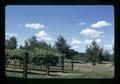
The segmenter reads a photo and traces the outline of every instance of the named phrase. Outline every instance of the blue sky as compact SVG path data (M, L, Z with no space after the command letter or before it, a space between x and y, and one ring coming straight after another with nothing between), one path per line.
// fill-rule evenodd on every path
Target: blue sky
M17 5L11 6L13 5L7 5L5 11L5 34L7 39L11 37L12 36L16 36L18 41L18 45L24 45L24 41L34 35L36 36L38 41L44 40L45 41L53 45L56 40L56 36L57 37L60 35L64 36L64 37L67 41L67 42L71 47L71 48L76 50L80 52L84 52L87 45L91 43L91 40L95 39L97 43L104 47L106 49L108 49L112 47L114 43L114 7L109 5L63 5L23 5L25 6Z

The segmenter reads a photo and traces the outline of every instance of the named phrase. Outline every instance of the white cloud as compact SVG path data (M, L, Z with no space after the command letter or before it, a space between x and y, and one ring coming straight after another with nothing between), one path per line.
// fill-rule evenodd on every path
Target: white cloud
M45 31L41 31L35 34L35 35L38 41L42 40L47 41L52 40L52 39Z
M113 50L113 45L111 44L106 44L105 46L104 44L104 49L108 50L108 52L109 50L111 54L114 53Z
M27 23L26 22L25 27L30 28L36 29L40 29L46 27L42 24L38 23Z
M73 38L71 44L72 45L77 45L81 44L81 41Z
M73 38L70 44L71 48L72 49L76 49L74 50L79 49L80 45L81 44L83 43L79 40L74 38Z
M108 44L103 47L106 49L112 49L113 45L109 44Z
M88 28L83 30L79 33L85 35L85 36L89 36L93 38L98 37L99 37L105 32L95 30Z
M91 39L86 39L84 43L88 45L90 45L91 44L93 40ZM100 43L101 41L101 39L95 39L96 43Z
M70 48L72 49L77 49L81 46L75 45Z
M86 39L85 42L85 44L90 45L92 42L91 38L90 40L88 39Z
M6 33L7 36L13 37L13 36L17 37L18 35L14 33Z
M90 27L95 28L103 28L101 27L111 26L111 23L105 22L107 21L101 20L103 21L99 21L91 25Z
M84 22L80 22L80 25L84 25L86 23Z
M101 39L96 39L95 41L98 43L102 42L101 41Z

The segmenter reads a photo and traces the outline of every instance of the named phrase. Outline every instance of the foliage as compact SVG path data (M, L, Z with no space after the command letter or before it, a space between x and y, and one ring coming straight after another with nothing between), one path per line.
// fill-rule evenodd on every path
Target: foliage
M113 45L112 51L113 53L111 55L110 60L113 64L114 66L114 57L115 47Z
M56 43L55 41L55 46L58 51L63 54L65 54L65 57L69 59L71 58L70 52L71 54L70 47L67 43L63 36L59 36L57 39Z
M47 42L40 40L42 41L38 41L35 36L32 36L32 37L25 41L25 45L24 48L28 50L33 50L35 48L44 49L51 48L51 46L46 43Z
M7 62L11 60L12 61L14 61L14 63L17 62L21 63L19 62L23 61L23 57L25 52L29 52L29 58L27 59L29 59L28 63L32 63L34 65L38 65L38 66L42 65L46 65L47 61L48 63L47 56L49 56L49 61L50 65L52 65L56 66L58 62L58 59L60 54L55 51L54 53L53 50L49 51L50 50L44 50L36 48L34 50L30 51L29 51L25 49L16 49L12 50L8 49L5 49L6 61Z
M104 50L103 54L104 58L104 61L110 61L110 56L111 56L109 51L108 50Z
M89 45L87 46L85 58L86 58L86 62L93 61L91 62L96 61L99 63L102 63L103 59L103 48L98 45L95 41L94 39L91 44L92 45Z
M5 48L8 49L16 49L17 47L17 41L16 37L11 37L10 39L6 39L5 42Z

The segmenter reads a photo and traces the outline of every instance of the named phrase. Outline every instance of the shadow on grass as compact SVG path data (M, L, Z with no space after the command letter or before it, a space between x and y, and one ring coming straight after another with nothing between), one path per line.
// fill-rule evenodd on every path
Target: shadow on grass
M27 74L31 75L29 74L38 75L46 75L46 73L39 73L31 72L27 72ZM23 71L16 71L10 70L6 70L7 72L20 73L21 73L22 75ZM53 74L49 74L49 76L61 76L59 75ZM16 76L15 78L17 78ZM14 78L14 77L13 76L13 78Z
M21 79L22 80L24 78L20 77L16 77L10 76L6 76L6 79L16 79L20 80Z

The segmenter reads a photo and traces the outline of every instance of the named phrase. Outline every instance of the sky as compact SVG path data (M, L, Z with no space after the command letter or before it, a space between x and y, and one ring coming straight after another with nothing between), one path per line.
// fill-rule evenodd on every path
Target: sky
M92 40L96 40L96 41L99 45L105 49L110 49L113 47L114 43L114 7L111 5L7 5L5 9L5 38L8 39L13 36L17 37L18 45L24 45L24 41L26 40L32 36L36 36L37 40L39 41L43 40L47 42L49 44L54 45L54 42L57 41L57 37L60 35L61 35L66 39L67 43L67 44L71 46L71 49L75 49L77 51L81 52L85 52L86 46L90 44Z

